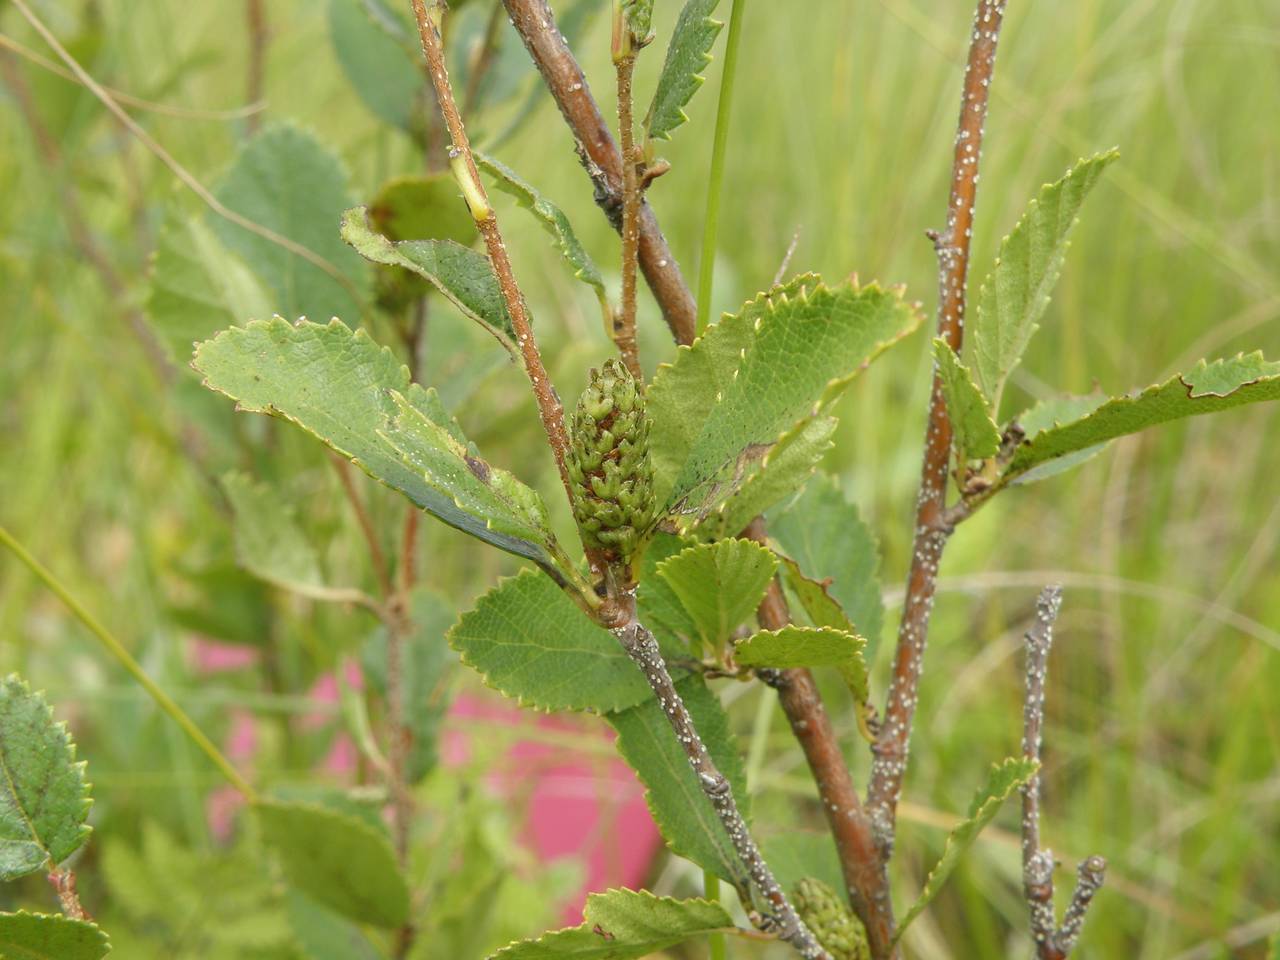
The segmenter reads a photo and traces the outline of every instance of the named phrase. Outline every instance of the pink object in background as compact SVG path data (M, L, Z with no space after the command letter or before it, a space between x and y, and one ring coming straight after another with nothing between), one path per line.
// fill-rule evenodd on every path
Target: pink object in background
M490 787L503 796L522 799L525 803L523 834L540 862L571 858L581 863L585 874L582 888L563 907L564 923L578 925L587 893L615 886L641 886L662 841L644 802L643 789L630 768L612 752L613 733L598 719L578 716L549 716L520 709L497 695L479 694L459 697L451 707L441 742L441 761L448 767L467 762L473 738L483 738L485 726L530 727L587 738L598 737L604 750L576 750L571 746L517 738L488 776ZM244 669L257 663L258 651L195 638L190 651L196 671L210 674ZM209 793L205 808L213 836L228 840L244 799L232 788L222 788ZM248 711L235 711L226 741L227 754L240 765L250 764L258 743L255 721ZM345 779L356 769L357 755L351 739L339 728L320 769ZM339 699L337 679L332 672L317 679L307 696L319 705L333 706ZM299 729L314 731L336 722L333 709L320 709L295 718ZM354 660L343 665L345 683L362 690L364 680Z
M586 894L613 886L640 887L662 842L643 797L643 789L630 768L611 751L612 733L596 718L545 715L522 710L497 697L463 696L453 703L442 749L444 763L454 765L466 761L470 736L483 736L481 725L535 726L543 730L563 732L583 737L597 737L609 752L589 751L532 740L517 740L490 775L490 783L503 795L527 797L525 832L534 853L543 863L571 857L584 865L584 883L562 912L566 925L580 924Z

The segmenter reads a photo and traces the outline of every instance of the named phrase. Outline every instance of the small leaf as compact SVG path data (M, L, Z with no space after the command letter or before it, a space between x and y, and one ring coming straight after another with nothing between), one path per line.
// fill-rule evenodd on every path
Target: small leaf
M157 249L153 257L147 304L147 317L152 328L174 362L184 368L189 362L195 342L209 337L227 326L271 313L270 299L265 289L245 264L222 244L207 225L174 209L170 211L160 232Z
M662 562L696 543L692 538L678 536L658 531L643 552L638 580L637 602L640 619L657 637L661 646L684 651L697 645L700 636L696 624L666 580L657 574L657 568Z
M670 849L742 889L748 879L730 839L710 801L706 797L664 711L652 697L638 706L606 716L618 734L617 749L646 787L646 802ZM744 819L750 815L742 761L721 702L700 677L690 676L675 684L713 761L730 784Z
M697 524L696 529L700 535L713 539L736 535L754 518L804 487L816 470L818 464L834 445L833 436L838 423L835 418L821 416L803 420L781 436L765 456L754 464L751 472L713 514Z
M881 634L884 614L879 577L879 549L874 534L860 517L857 507L846 499L836 478L825 476L814 480L792 501L769 515L770 535L797 564L807 578L822 584L867 641L867 658L872 659ZM818 615L814 620L814 626L840 626L839 622Z
M994 818L1004 800L1016 789L1028 781L1038 769L1038 762L1024 758L1010 758L992 766L986 785L976 793L964 821L951 830L946 840L942 856L927 878L920 896L908 911L898 926L895 941L900 938L910 924L936 896L963 855L967 851L983 828Z
M934 338L934 355L953 432L953 442L960 461L983 460L994 456L1000 451L1000 430L987 414L987 401L973 380L971 373L947 343L942 338Z
M52 870L86 842L91 829L84 825L91 805L90 788L84 777L85 763L75 761L76 748L64 724L54 721L52 711L42 694L33 692L25 681L14 674L0 680L0 815L0 880L13 880L40 870Z
M734 645L734 661L742 666L784 669L829 666L839 669L857 703L864 706L869 698L867 666L862 656L866 641L861 637L830 627L809 628L791 625L775 631L760 631Z
M347 176L337 157L314 136L290 125L270 125L244 145L215 193L220 202L249 220L303 246L323 258L358 288L363 282L366 270L358 256L341 242L334 229L348 203ZM344 285L324 269L260 235L220 217L210 220L214 231L225 245L240 255L273 292L276 312L297 317L359 317L360 305Z
M440 726L450 702L445 681L450 666L456 661L445 637L455 618L454 606L442 596L421 588L412 594L410 617L414 629L405 642L401 665L405 703L410 705L408 725L412 738L408 753L407 778L411 784L419 782L436 766ZM364 677L371 687L385 695L387 670L387 632L380 628L362 648L360 660Z
M698 629L704 647L719 652L738 626L750 617L763 598L767 586L776 571L777 561L770 550L750 540L728 539L711 544L702 544L688 548L662 562L655 570L679 599Z
M1088 395L1063 395L1047 399L1014 418L1024 432L1024 439L1029 441L1045 431L1087 416L1108 400L1107 396L1098 390ZM1084 449L1046 462L1018 476L1012 483L1025 484L1045 479L1066 471L1091 459L1105 447L1105 442Z
M328 594L316 552L296 522L296 511L292 504L265 484L257 484L245 473L231 472L222 477L222 487L232 507L237 558L242 567L256 577L281 588L319 599L328 599Z
M369 220L375 229L389 239L397 241L430 239L450 240L469 248L478 238L479 234L474 220L461 199L457 183L449 172L433 174L395 177L383 183L368 207Z
M99 960L110 952L108 938L95 924L58 915L36 914L21 911L16 913L0 913L0 957L16 960Z
M831 290L809 274L754 299L738 315L726 315L691 346L680 346L674 363L660 366L647 393L647 409L653 424L650 443L659 498L665 511L700 516L732 494L746 476L750 465L764 457L778 440L804 419L816 417L873 358L915 328L921 317L895 292L848 282Z
M433 391L410 383L408 369L361 330L354 332L336 319L325 326L304 321L294 326L279 317L228 330L198 346L193 366L205 376L205 385L238 401L236 409L273 415L292 421L373 476L445 522L498 547L534 561L559 578L558 548L549 540L525 540L501 530L530 529L528 513L497 518L499 530L489 525L496 517L469 513L455 501L449 486L466 478L429 476L404 460L400 451L382 434L403 411L405 403L417 414L463 445L466 440ZM475 464L464 462L457 465L479 482L481 473L494 474L489 466L473 457ZM521 502L523 511L536 511L531 493ZM506 480L500 480L503 489L495 497L513 496ZM396 435L406 446L417 439L400 432Z
M626 19L628 27L633 35L640 40L647 38L650 32L654 0L620 0L623 14Z
M422 92L427 81L404 24L378 0L329 0L329 30L335 54L353 88L371 112L381 120L407 131L413 130L417 116L424 107Z
M578 239L567 217L561 209L540 194L512 170L494 158L478 153L475 158L480 168L493 177L498 188L516 198L519 205L533 213L553 239L559 251L572 270L575 277L594 289L599 302L608 307L608 299L604 280L596 265Z
M606 892L589 894L584 911L584 923L578 927L550 932L537 939L513 943L491 956L489 960L637 960L694 938L717 932L735 930L732 919L720 904L698 899L680 900L656 896L643 890L612 889Z
M1280 362L1266 362L1259 351L1209 363L1202 361L1193 370L1130 396L1110 399L1085 416L1061 426L1045 429L1024 442L1015 454L1005 476L1006 481L1020 477L1040 465L1152 426L1191 416L1213 413L1250 403L1280 399Z
M491 334L514 356L516 352L515 333L490 262L486 255L450 240L409 240L393 242L370 228L366 209L358 207L345 211L341 221L341 237L363 257L375 263L405 268L430 282L466 316L478 323Z
M703 73L712 60L710 51L723 24L710 17L719 0L686 0L676 23L654 97L643 123L649 139L670 139L672 132L689 119L684 109L705 80Z
M288 883L311 898L354 921L390 928L403 924L409 916L409 891L387 836L358 819L314 804L263 801L255 805L265 843L279 855Z
M522 704L545 710L592 710L603 712L625 709L652 697L648 684L611 633L590 620L561 589L543 575L527 569L490 590L448 633L449 644L461 654L463 662L480 672L486 683Z
M1118 151L1113 150L1076 163L1060 181L1044 186L1010 234L1001 243L993 271L982 284L978 298L974 338L976 368L993 415L998 417L1001 395L1010 372L1017 366L1048 304L1052 288L1056 284L1067 249L1067 238L1085 199L1105 168L1118 158Z
M838 601L829 593L829 584L811 579L805 576L796 562L786 557L780 557L780 574L786 586L792 592L813 627L829 627L856 635L857 630Z

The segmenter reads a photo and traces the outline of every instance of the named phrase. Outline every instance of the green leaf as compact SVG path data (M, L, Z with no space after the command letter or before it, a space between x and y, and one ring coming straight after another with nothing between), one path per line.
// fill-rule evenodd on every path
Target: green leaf
M463 661L481 674L485 683L526 705L545 710L591 710L605 712L628 708L653 697L646 681L612 634L589 619L562 590L541 574L526 569L488 592L448 633L449 644L460 653Z
M752 465L746 478L712 515L697 523L696 530L700 535L714 539L735 535L744 529L751 520L806 485L821 460L834 445L833 436L839 421L832 417L821 416L802 421L782 435L765 456Z
M357 94L374 115L392 125L408 131L416 126L417 115L425 108L424 87L428 82L404 24L378 0L330 0L328 12L330 35L337 58Z
M830 627L811 628L790 625L775 631L761 630L734 646L734 661L742 666L784 669L829 666L839 669L857 703L864 706L868 699L868 672L863 653L866 641L857 635Z
M491 466L472 454L467 444L459 438L457 424L450 419L429 416L396 390L392 394L397 413L390 424L377 432L398 453L405 464L420 474L424 482L452 500L456 507L469 516L483 520L490 531L521 541L551 545L554 539L543 501L538 494L507 471Z
M978 296L977 315L973 339L977 372L994 416L998 416L1001 395L1010 372L1017 366L1048 304L1052 288L1056 284L1067 249L1067 238L1085 199L1105 168L1119 157L1115 149L1078 162L1062 179L1043 187L1010 234L1001 243L994 268L983 283Z
M417 240L393 241L371 230L365 208L356 207L342 214L341 237L363 257L375 263L405 268L430 282L466 316L478 323L498 340L512 355L516 355L515 333L490 262L486 255L450 240Z
M333 599L333 592L325 585L317 554L296 521L296 511L292 504L265 484L257 484L245 473L231 472L222 477L222 486L232 508L237 560L246 571L273 585L317 599ZM349 599L351 591L346 591L344 598Z
M987 413L987 401L973 380L969 370L943 338L935 338L933 342L935 359L947 408L953 431L953 443L960 461L983 460L997 455L1000 445L1000 430Z
M471 246L480 237L475 222L462 199L457 182L449 172L432 174L394 177L384 182L368 207L368 218L374 229L389 239L397 241L430 239L451 240L463 246Z
M680 900L655 896L647 891L614 889L589 895L584 911L584 923L579 927L550 932L537 939L513 943L491 956L490 960L637 960L696 937L735 929L732 919L720 904L698 899Z
M1005 799L1018 787L1030 780L1039 766L1036 761L1024 758L1010 758L992 766L987 783L975 795L970 805L966 819L952 830L946 839L943 854L927 878L920 896L907 912L897 928L895 940L899 940L910 924L937 895L960 860L982 830L995 816Z
M660 366L646 396L652 426L650 445L655 464L657 495L665 511L697 515L729 496L740 484L750 464L763 458L782 436L801 421L816 417L875 356L913 330L920 316L902 300L900 291L887 291L875 286L859 287L851 281L833 289L806 275L749 302L739 314L722 318L691 346L680 346L675 363Z
M697 625L667 581L656 572L663 561L696 543L692 538L678 536L658 531L644 550L638 576L637 605L641 621L654 633L662 647L686 652L700 640Z
M1269 960L1280 960L1280 931L1272 935L1269 948Z
M511 169L494 158L478 152L475 158L480 168L494 178L497 188L516 198L520 206L530 211L540 222L553 239L557 248L572 270L575 277L594 289L599 301L607 307L608 299L604 280L596 265L578 239L567 217L560 208L545 198Z
M1201 361L1193 370L1130 396L1110 399L1085 416L1064 425L1043 430L1024 443L1015 454L1004 479L1013 480L1040 465L1150 427L1186 417L1213 413L1250 403L1280 399L1280 362L1265 362L1260 351L1207 363Z
M351 920L387 928L403 925L409 915L409 890L387 836L358 819L314 804L261 801L255 807L265 843L279 855L286 878L294 888Z
M430 477L404 460L400 451L382 434L407 405L439 429L432 436L451 435L461 446L466 440L432 391L411 384L408 370L388 349L377 346L362 329L354 332L336 319L325 326L304 321L294 326L278 317L270 321L255 321L242 328L232 328L199 345L192 365L205 376L205 385L238 401L239 410L274 415L295 423L371 475L448 524L553 571L558 569L552 555L557 548L548 540L527 540L501 531L520 528L525 517L475 515L460 507L450 492L454 483L466 483L473 494L477 492L465 476ZM473 456L474 462L457 465L481 484L480 474L500 474ZM494 498L512 496L507 475L499 475ZM416 436L394 431L408 450ZM532 510L532 495L519 503ZM404 422L412 426L420 419L416 416ZM499 529L489 526L496 518Z
M366 272L359 257L342 243L335 229L349 203L346 174L336 156L314 136L289 125L269 125L241 149L216 192L219 201L244 217L283 236L323 258L359 288ZM267 239L219 217L211 221L214 231L226 246L238 253L274 293L276 312L295 317L359 317L360 304L340 281L320 267Z
M35 914L22 911L0 914L0 957L16 960L99 960L110 952L108 938L95 924L58 915Z
M421 588L413 593L410 610L413 629L404 645L401 667L405 702L410 705L408 725L412 738L408 757L407 778L411 784L419 782L437 765L440 726L450 702L445 682L449 666L456 661L444 637L455 619L455 608L445 597ZM363 647L360 658L364 677L374 689L385 695L387 670L387 631L383 628L377 631Z
M222 244L207 225L174 209L170 211L162 228L153 260L147 302L147 315L151 326L172 360L184 369L189 362L195 342L206 338L229 325L271 314L270 299L266 291L245 264Z
M1047 399L1014 418L1024 432L1024 440L1031 440L1043 432L1084 417L1091 413L1108 400L1107 396L1098 390L1088 395L1063 395ZM1066 471L1085 462L1098 454L1105 447L1105 443L1101 443L1041 464L1018 476L1013 482L1019 484L1035 482Z
M309 960L382 960L383 956L358 926L301 893L290 891L287 898L287 911L291 929L304 956Z
M850 633L858 632L841 605L829 592L829 583L816 581L805 576L796 562L788 557L780 556L780 574L785 585L799 603L800 608L814 627L829 627Z
M807 578L825 586L827 592L839 605L868 643L867 656L872 659L881 634L884 615L879 577L879 550L874 534L860 518L857 507L846 499L836 478L825 476L813 480L794 500L769 515L770 535L797 564ZM816 626L841 626L838 620L818 615L805 604Z
M650 30L654 0L621 0L621 8L631 32L638 39L643 40L648 37Z
M0 880L13 880L40 870L51 870L86 842L91 829L84 825L91 805L90 788L84 779L85 763L75 761L76 748L64 724L54 721L52 711L41 693L32 692L27 683L14 674L0 680L0 811Z
M617 747L624 760L634 769L646 788L646 802L670 849L742 889L748 878L716 811L706 796L658 700L651 698L637 707L606 717L618 734ZM719 771L727 778L744 819L750 816L743 764L721 702L700 677L692 676L677 682L676 688Z
M689 119L684 109L705 80L703 73L712 60L710 51L723 24L710 17L719 0L687 0L678 17L654 97L644 121L647 136L651 139L670 139L672 132Z
M696 626L705 649L720 651L738 626L750 617L762 599L777 566L776 557L766 548L750 540L729 539L710 544L700 544L686 549L659 564L656 571L679 599Z

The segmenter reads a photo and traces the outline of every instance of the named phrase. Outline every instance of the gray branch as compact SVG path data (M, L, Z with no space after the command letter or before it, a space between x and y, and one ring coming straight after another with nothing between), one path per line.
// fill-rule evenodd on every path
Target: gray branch
M794 947L807 960L831 960L830 956L801 919L765 861L737 807L730 783L717 768L676 689L653 634L633 618L629 623L613 630L626 653L642 670L687 757L702 790L714 808L752 882L770 906L772 913L769 929Z
M1040 847L1039 816L1041 775L1039 769L1022 788L1022 847L1024 892L1029 906L1031 933L1036 946L1038 960L1065 960L1077 942L1090 902L1104 880L1106 862L1101 856L1091 856L1079 865L1077 885L1061 926L1057 926L1053 900L1053 874L1056 864L1052 851ZM1026 684L1022 749L1024 758L1040 763L1048 659L1062 596L1061 586L1051 585L1042 591L1037 601L1036 619L1025 636L1026 656Z

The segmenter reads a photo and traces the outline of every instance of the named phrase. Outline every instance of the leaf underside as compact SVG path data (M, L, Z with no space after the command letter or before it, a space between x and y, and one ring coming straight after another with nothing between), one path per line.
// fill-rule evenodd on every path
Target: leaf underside
M85 823L91 803L89 787L84 778L84 763L76 761L74 744L64 724L56 721L43 695L32 691L25 681L13 674L0 681L0 808L0 880L7 881L59 865L85 842L91 830Z
M863 705L868 699L868 671L863 655L866 642L863 638L832 627L806 627L790 625L775 631L761 630L734 646L734 660L742 666L784 669L831 666L840 671L856 701Z
M236 400L241 411L271 414L295 423L374 477L442 520L488 543L544 566L558 578L550 533L533 538L529 517L537 512L534 492L511 493L518 481L469 454L455 461L434 450L452 469L446 473L426 475L419 460L407 461L422 452L419 445L451 437L453 453L467 446L459 427L443 408L435 392L410 383L408 369L362 330L353 331L336 319L325 325L303 322L294 325L278 317L227 330L198 346L193 366L205 376L205 385ZM510 496L522 503L524 512L470 512L458 500L477 510L474 481L486 486L486 476L493 495L487 506ZM413 456L387 438L392 434ZM409 424L412 429L396 430L397 417L401 425ZM507 530L531 533L528 539Z
M742 889L749 879L717 814L704 792L658 701L651 698L637 707L608 715L607 719L618 733L617 748L645 785L650 810L671 850ZM749 817L749 797L746 791L744 767L721 702L700 677L691 676L675 684L716 766L728 780L744 819Z

